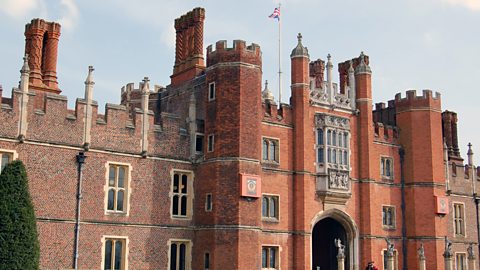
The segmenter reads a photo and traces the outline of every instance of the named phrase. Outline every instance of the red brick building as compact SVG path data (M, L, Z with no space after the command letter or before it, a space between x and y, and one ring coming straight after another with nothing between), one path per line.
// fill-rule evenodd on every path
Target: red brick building
M387 238L393 243L396 269L418 269L418 249L423 243L427 269L444 269L445 236L452 242L453 259L457 269L466 269L470 255L478 256L478 182L480 175L469 153L467 165L463 165L457 142L457 114L442 110L440 94L425 89L419 96L414 89L385 103L372 104L370 58L364 54L338 64L339 83L334 83L332 59L312 61L300 35L291 55L291 98L289 104L276 104L267 86L262 90L262 54L258 45L236 40L231 47L223 40L203 50L203 26L205 10L198 8L175 20L176 40L175 62L170 86L151 89L147 77L137 88L131 83L121 89L121 105L107 104L103 115L98 112L98 104L93 100L94 90L93 68L89 69L85 85L85 97L77 99L74 110L67 108L67 98L62 96L57 81L56 64L61 25L36 19L26 26L26 54L19 87L13 89L10 97L1 97L0 120L0 150L2 167L12 159L21 159L26 165L37 218L41 250L40 263L43 269L70 269L77 261L79 269L319 269L337 269L335 239L340 239L345 246L345 269L362 269L372 259L381 270L384 264ZM81 196L77 196L80 182Z

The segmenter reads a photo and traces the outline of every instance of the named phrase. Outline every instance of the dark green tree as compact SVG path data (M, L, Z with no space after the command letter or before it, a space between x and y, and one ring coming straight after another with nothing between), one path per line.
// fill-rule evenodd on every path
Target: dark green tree
M8 270L25 269L32 270L39 269L39 246L34 209L29 192L27 174L24 166L21 161L14 161L6 166L0 175L0 270Z

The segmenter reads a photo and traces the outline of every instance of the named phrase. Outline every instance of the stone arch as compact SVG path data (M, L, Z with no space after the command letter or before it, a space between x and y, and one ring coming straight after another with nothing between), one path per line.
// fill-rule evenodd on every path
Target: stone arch
M345 230L347 235L349 252L350 256L348 264L350 265L350 269L356 270L360 270L359 263L359 233L358 228L353 218L343 211L338 209L327 209L329 210L322 211L316 214L312 219L310 227L310 231L313 236L313 231L316 224L323 220L327 218L333 219L339 223L343 226ZM311 245L311 250L313 250L313 238L312 236ZM313 253L311 256L311 260L313 263Z

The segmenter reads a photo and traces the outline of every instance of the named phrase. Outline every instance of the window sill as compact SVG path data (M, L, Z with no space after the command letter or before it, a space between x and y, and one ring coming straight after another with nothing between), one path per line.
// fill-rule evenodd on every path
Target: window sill
M280 164L280 163L276 161L266 160L262 160L262 162L260 162L264 165L269 166L279 166Z
M264 222L273 223L279 223L279 219L278 218L268 217L262 217L262 221Z
M171 219L176 220L191 220L191 217L189 216L173 216L172 214Z
M381 176L383 181L393 182L393 177L385 176L383 175Z
M396 230L396 226L389 226L383 225L383 230L390 231L395 231Z
M107 210L105 213L105 215L112 216L127 216L127 212L123 212L117 211Z

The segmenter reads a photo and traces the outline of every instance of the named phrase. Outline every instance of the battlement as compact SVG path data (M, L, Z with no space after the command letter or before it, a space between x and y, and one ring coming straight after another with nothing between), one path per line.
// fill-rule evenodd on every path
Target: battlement
M78 147L83 147L86 129L87 100L78 98L75 104L75 109L68 109L68 101L66 96L48 93L42 96L45 109L41 110L35 107L35 99L40 98L35 92L28 92L29 97L26 112L27 127L25 140ZM143 121L144 112L140 109L136 108L132 114L128 111L126 106L106 103L104 115L98 112L98 103L90 100L91 108L91 139L89 143L89 149L95 149L122 152L132 154L138 154L142 152L141 148ZM171 114L159 114L162 125L155 125L155 114L149 110L146 115L149 128L147 138L149 142L148 155L166 156L184 159L189 159L188 136L181 135L183 121ZM20 109L22 93L19 89L13 89L12 106L0 106L0 121L2 125L0 132L0 137L9 138L14 140L18 138L18 127L21 120ZM172 152L172 148L177 149Z
M395 113L396 115L395 101L393 100L389 100L388 103L388 108L384 102L376 103L375 106L374 110L372 111L373 117L373 121L376 122L383 123L383 125L397 126L396 125L396 118Z
M216 42L214 51L212 44L207 47L207 68L218 63L233 62L240 62L257 66L261 66L261 54L260 45L253 43L247 46L245 41L241 40L233 40L233 47L227 47L227 40L222 40Z
M374 128L375 134L374 132L375 140L377 141L396 144L397 142L398 137L399 133L398 132L398 128L395 126L388 125L384 125L384 123L379 122L375 122L374 124Z
M292 107L287 104L283 103L282 102L278 108L275 103L267 102L263 102L262 105L262 109L263 121L274 123L282 125L292 125L293 123Z
M395 105L397 112L423 108L424 109L441 110L441 94L436 91L434 97L431 90L423 90L421 96L417 96L417 90L407 90L406 93L406 97L403 99L401 93L397 93L395 96Z
M449 162L448 167L448 174L449 183L448 188L450 192L458 194L469 195L473 193L480 193L480 185L476 184L476 190L472 190L472 181L480 181L480 166L473 168L466 164L459 164L455 162Z

